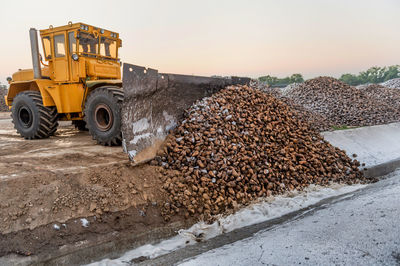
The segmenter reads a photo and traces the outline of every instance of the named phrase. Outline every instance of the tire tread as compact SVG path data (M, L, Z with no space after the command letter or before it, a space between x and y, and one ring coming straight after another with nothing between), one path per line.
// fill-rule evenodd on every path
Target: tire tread
M122 108L122 104L124 97L124 92L122 88L113 86L106 86L98 88L89 95L86 101L86 103L90 103L92 99L96 94L100 93L108 95L119 107L121 112ZM92 136L93 139L97 141L98 144L106 146L118 146L122 144L122 135L121 130L118 135L113 137L113 138L105 140L101 140L97 138L93 128L88 119L87 113L89 112L89 108L85 103L85 117L84 119L86 123L86 126Z
M24 133L19 130L16 125L13 118L14 127L20 135L28 139L38 139L47 138L55 133L57 129L58 125L58 116L56 107L44 107L41 95L39 91L23 91L16 96L16 99L20 95L25 95L31 98L34 103L38 109L40 123L39 121L39 128L33 136L24 136Z

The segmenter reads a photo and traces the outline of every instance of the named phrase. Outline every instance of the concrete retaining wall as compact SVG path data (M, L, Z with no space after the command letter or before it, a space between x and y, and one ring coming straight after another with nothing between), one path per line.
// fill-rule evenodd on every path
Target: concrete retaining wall
M346 151L349 157L353 158L352 154L357 154L356 159L362 163L365 163L365 167L367 168L366 175L371 177L384 175L393 171L400 166L400 123L394 123L385 125L366 127L328 132L323 133L324 138L333 145Z

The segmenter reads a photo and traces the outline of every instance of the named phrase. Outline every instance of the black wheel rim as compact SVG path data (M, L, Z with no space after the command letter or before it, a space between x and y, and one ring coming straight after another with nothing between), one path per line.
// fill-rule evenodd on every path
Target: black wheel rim
M24 128L30 128L32 124L33 120L33 118L32 113L30 109L24 106L20 107L18 113L18 118L21 124Z
M109 106L105 104L101 103L102 104L97 105L94 114L94 119L96 126L99 130L104 132L108 130L112 127L113 123L113 114Z

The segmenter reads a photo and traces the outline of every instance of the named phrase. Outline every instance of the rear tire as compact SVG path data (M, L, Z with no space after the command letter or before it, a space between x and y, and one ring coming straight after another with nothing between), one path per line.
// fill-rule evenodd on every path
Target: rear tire
M84 111L85 115L84 119L89 132L96 141L99 144L107 146L116 146L121 145L122 141L121 126L121 111L124 94L123 90L118 87L109 86L98 88L91 92L86 102Z
M45 107L43 104L40 92L36 91L25 91L20 93L14 98L11 111L12 121L17 132L26 139L36 139L47 138L56 132L58 125L58 116L56 107Z

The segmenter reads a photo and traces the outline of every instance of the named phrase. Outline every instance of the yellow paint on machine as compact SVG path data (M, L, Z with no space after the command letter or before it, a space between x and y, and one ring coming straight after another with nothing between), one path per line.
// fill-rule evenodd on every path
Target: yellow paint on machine
M83 108L87 97L94 88L106 85L122 86L121 77L120 61L118 57L118 49L123 45L118 33L82 23L69 23L68 25L41 30L40 34L44 51L41 61L42 65L42 79L34 79L33 70L29 69L20 70L13 74L8 93L5 98L7 106L12 107L13 98L19 93L27 90L36 91L40 91L44 106L56 106L57 111L60 115L62 120L71 120L82 119L83 115Z

